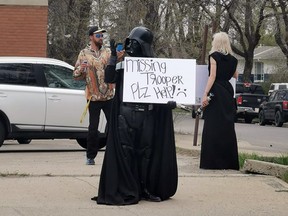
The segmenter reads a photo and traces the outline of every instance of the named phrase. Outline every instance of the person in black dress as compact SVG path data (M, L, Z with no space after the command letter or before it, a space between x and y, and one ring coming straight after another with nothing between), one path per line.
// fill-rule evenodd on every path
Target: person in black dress
M239 166L237 142L234 124L234 118L236 110L234 95L234 89L229 81L232 77L237 78L238 74L237 69L236 71L238 60L232 55L232 51L228 35L224 32L220 32L213 35L212 48L209 57L209 63L208 67L209 73L209 77L202 100L202 105L205 107L204 112L204 122L202 136L200 164L200 168L205 169L230 169L239 170ZM211 93L215 94L210 102L207 97L207 96Z

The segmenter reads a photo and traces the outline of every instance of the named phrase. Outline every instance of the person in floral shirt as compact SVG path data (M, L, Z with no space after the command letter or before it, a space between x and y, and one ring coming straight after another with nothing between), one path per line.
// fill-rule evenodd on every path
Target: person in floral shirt
M94 26L89 29L88 33L90 41L90 44L80 51L78 58L75 65L75 69L73 73L74 80L86 80L86 84L85 95L88 103L89 115L89 124L87 140L87 149L86 154L87 158L86 165L94 165L95 161L94 160L100 147L100 142L98 128L101 109L104 113L108 123L109 121L110 112L112 103L111 102L114 95L114 84L108 84L104 82L104 71L110 58L111 53L110 49L103 46L103 34L107 31L104 29L102 29L97 26Z

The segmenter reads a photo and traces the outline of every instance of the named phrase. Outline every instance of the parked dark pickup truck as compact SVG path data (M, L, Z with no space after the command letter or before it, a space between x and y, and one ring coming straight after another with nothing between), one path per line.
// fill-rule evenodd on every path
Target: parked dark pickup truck
M235 117L235 121L236 121L240 118L244 119L245 123L251 123L253 119L258 117L259 109L261 103L268 98L268 95L265 95L262 86L258 85L259 84L247 83L237 83L236 86L236 95L237 113Z
M269 123L274 122L276 127L282 127L283 123L288 122L288 89L282 89L284 90L279 90L273 91L271 95L270 96L268 101L264 101L260 106L259 115L259 123L260 125L264 125Z

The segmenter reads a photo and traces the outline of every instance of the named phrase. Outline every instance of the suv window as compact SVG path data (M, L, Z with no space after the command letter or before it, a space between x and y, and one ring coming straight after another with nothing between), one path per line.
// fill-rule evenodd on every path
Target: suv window
M0 64L0 84L6 84L23 85L36 86L36 79L32 70L32 64L27 64L7 63L3 63L5 64Z
M277 98L275 99L279 101L286 100L288 96L286 91L279 91L278 93L277 91L277 96L274 98Z
M72 75L73 73L73 71L72 70L68 68L55 65L44 65L43 68L44 68L44 72L47 82L47 86L53 88L59 88L78 89L85 89L86 84L84 80L74 80Z
M285 85L279 85L279 90L283 89L287 89L287 86Z
M288 100L288 91L285 91L285 95L283 96L283 100Z
M262 86L249 83L237 83L236 86L236 93L245 93L260 94L264 94L264 90L263 90Z

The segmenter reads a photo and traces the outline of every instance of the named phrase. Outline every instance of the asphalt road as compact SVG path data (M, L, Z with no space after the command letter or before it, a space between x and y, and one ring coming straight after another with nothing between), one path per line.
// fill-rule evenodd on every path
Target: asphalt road
M288 144L287 140L288 136L288 126L287 122L283 127L276 127L273 125L260 126L258 123L250 124L243 123L239 122L240 123L235 123L235 127L237 138L239 141L248 143L256 148L259 147L263 147L268 149L272 152L279 152L288 153ZM189 113L185 114L179 114L174 116L175 130L176 133L190 134L194 135L195 123L195 119L193 119ZM198 136L201 136L203 127L204 120L200 119L199 121Z
M263 148L267 151L281 153L288 153L288 145L287 140L288 124L284 124L284 126L280 128L273 125L260 126L259 124L234 123L235 125L238 142L245 143L249 146L249 149L254 149ZM19 150L23 152L24 151L51 151L55 150L76 151L83 151L84 149L78 145L78 143L74 140L32 140L31 144L23 144L19 145L17 141L9 140L4 142L3 146L0 148L0 152L3 151L15 151ZM174 115L174 123L175 133L180 134L184 134L192 135L191 140L191 145L193 140L195 125L195 119L192 118L190 113L182 113ZM203 119L199 119L198 138L198 142L202 134L203 124Z

